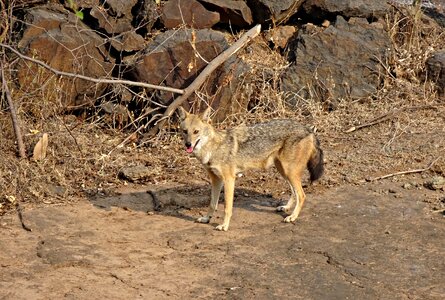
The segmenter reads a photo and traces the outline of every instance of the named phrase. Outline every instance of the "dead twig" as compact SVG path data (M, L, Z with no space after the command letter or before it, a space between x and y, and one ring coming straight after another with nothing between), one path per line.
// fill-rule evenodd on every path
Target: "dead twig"
M156 85L145 83L132 81L128 80L112 79L98 78L94 78L78 74L61 71L53 68L47 64L42 61L32 58L21 53L17 50L10 46L2 43L0 43L1 47L8 49L14 53L21 58L39 65L59 76L63 76L72 78L81 79L96 83L117 84L123 84L127 85L153 89L166 91L178 94L183 94L186 92L183 90L170 87Z
M0 62L1 66L1 73L3 90L7 99L13 125L14 131L16 136L19 154L20 158L26 158L26 153L22 135L17 115L16 111L10 92L9 88L6 81L4 70L4 66L3 62Z
M261 25L257 25L248 31L237 41L231 46L210 62L204 69L188 87L184 89L184 93L173 101L167 108L161 119L157 121L148 133L146 137L150 138L154 136L158 133L159 129L162 128L165 122L182 103L190 96L204 83L206 79L211 73L231 56L241 49L242 47L259 34L261 29Z
M22 228L26 230L27 231L32 232L32 229L25 224L23 219L22 210L20 205L18 201L15 204L18 215Z
M371 120L366 123L359 125L350 127L349 129L345 131L345 133L349 133L368 127L381 123L388 120L404 111L412 111L422 109L437 109L437 107L436 106L428 105L420 105L422 106L406 107L402 108L393 110L377 117Z
M385 175L373 178L370 178L365 181L374 181L392 177L400 175L402 175L414 173L420 173L428 170L438 161L440 157L437 158L430 162L428 166L424 168L398 172Z

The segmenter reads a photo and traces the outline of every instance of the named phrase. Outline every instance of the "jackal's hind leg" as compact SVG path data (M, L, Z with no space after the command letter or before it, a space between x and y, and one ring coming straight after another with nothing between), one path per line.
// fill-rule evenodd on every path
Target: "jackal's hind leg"
M288 183L292 191L291 196L288 201L286 205L282 206L278 206L275 211L281 212L290 213L291 210L295 202L295 198L294 194L295 194L291 183L289 180L283 165L281 161L277 159L274 163L277 169L281 175Z
M284 222L288 223L293 222L297 219L300 212L302 208L305 198L305 194L302 187L301 182L300 180L292 180L291 184L292 188L292 192L296 200L296 203L295 207L290 215L284 219Z
M280 212L284 212L288 214L292 211L291 210L295 203L295 197L294 195L295 193L292 186L288 180L288 182L292 192L290 197L286 205L276 207L276 211Z

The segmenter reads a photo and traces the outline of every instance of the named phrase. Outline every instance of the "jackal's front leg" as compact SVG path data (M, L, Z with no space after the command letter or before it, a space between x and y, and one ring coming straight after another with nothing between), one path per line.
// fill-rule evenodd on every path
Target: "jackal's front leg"
M223 224L216 226L215 230L226 231L227 231L229 227L230 220L232 215L233 204L234 190L235 176L231 176L229 177L224 179L224 185L225 207L225 212Z
M224 182L211 171L210 170L208 171L211 181L212 188L211 193L211 199L207 215L199 218L195 221L197 222L202 223L209 223L211 218L216 210L223 183Z

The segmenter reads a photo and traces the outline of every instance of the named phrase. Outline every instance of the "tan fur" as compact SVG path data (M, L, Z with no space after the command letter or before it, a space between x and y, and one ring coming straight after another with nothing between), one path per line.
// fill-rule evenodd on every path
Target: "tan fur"
M205 167L209 175L212 184L211 201L207 215L198 219L197 222L208 223L216 210L221 189L224 185L225 207L224 223L215 228L227 232L232 214L234 189L236 174L251 169L265 169L275 165L279 172L288 182L292 191L292 195L286 205L278 207L277 211L284 211L291 214L285 218L283 222L294 222L297 218L305 200L305 195L301 182L304 171L308 166L311 173L311 179L316 180L323 173L323 154L318 145L318 141L312 130L291 120L274 120L249 126L242 125L228 130L216 130L209 122L210 108L201 115L190 114L180 107L179 112L185 145Z

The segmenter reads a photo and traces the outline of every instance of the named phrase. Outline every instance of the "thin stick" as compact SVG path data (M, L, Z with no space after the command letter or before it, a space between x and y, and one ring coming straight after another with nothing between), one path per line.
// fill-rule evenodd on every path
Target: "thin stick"
M22 209L18 201L17 201L15 205L16 206L16 210L19 218L19 220L23 229L27 231L32 232L32 229L30 227L25 224L22 213Z
M260 33L261 25L257 25L251 29L247 32L237 41L231 46L210 62L204 69L188 87L184 89L184 93L173 101L168 107L165 112L163 116L151 129L148 133L148 137L152 137L157 134L159 130L164 124L167 118L169 118L178 107L196 90L202 85L210 74L230 57L242 48L246 44Z
M26 153L24 144L23 139L16 111L10 92L9 88L7 84L4 72L4 65L2 61L1 64L1 73L3 89L5 93L7 99L13 125L14 131L16 136L19 154L20 158L26 158Z
M393 173L378 177L367 179L367 181L374 181L387 178L396 176L401 175L415 173L420 173L428 170L438 161L440 157L439 157L430 162L430 163L426 168L420 169L416 169L412 170L404 171Z
M80 146L77 141L77 140L74 136L72 132L68 127L63 119L61 118L56 114L55 114L56 116L62 123L65 128L74 141L74 142L76 145L79 152L82 153L82 150Z
M422 106L406 107L402 108L393 110L377 117L363 124L351 127L347 130L346 129L345 133L350 133L358 130L364 128L372 126L388 120L398 114L404 111L410 110L411 111L421 109L437 109L437 107L430 105L420 105Z
M39 65L52 72L57 75L62 76L74 78L81 79L97 83L118 84L122 84L147 88L166 91L171 92L178 94L183 94L186 92L183 90L170 87L155 85L146 83L138 82L127 80L111 79L99 78L95 78L73 73L66 72L55 69L50 66L42 61L32 58L28 56L24 55L17 50L10 46L2 43L0 43L0 47L6 48L13 52L21 58L29 61Z

